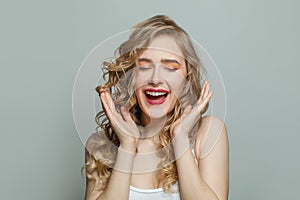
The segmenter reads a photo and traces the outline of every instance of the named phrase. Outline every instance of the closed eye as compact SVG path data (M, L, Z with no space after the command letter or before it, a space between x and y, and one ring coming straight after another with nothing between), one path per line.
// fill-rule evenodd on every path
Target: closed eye
M181 68L182 66L178 60L174 59L162 59L161 61L163 65L164 65L167 70L171 71L175 71Z
M151 69L151 67L147 66L139 66L139 70L144 71Z
M165 66L163 67L169 71L175 71L179 69L179 68L172 67L168 66Z
M151 69L152 67L152 61L150 59L144 58L139 58L137 62L137 66L138 66L140 70L144 70Z
M164 68L169 71L175 71L181 68L182 66L178 60L174 59L163 58L165 59L161 59L161 63ZM153 61L151 59L145 58L138 58L137 62L137 66L138 66L140 70L144 70L151 69L153 66Z
M139 70L147 70L152 68L150 64L146 63L142 63L138 65Z

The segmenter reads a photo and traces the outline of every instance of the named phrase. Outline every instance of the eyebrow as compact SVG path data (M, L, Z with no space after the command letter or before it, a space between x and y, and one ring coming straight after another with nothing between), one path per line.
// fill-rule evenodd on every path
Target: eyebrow
M152 60L147 58L140 58L139 57L138 62L150 62L148 63L152 62Z
M181 65L181 63L175 59L161 59L161 62L164 63L175 63ZM139 57L138 62L146 62L150 63L153 61L151 59L145 58L140 58Z
M182 64L178 61L174 59L161 59L161 62L164 63L175 63L179 65L180 65Z

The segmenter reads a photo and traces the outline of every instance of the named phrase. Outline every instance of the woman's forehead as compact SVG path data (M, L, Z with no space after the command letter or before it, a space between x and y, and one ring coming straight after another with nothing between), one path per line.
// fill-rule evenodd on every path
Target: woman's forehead
M152 57L154 58L159 57L159 59L163 57L167 57L165 58L171 57L176 58L181 60L183 59L184 61L184 57L182 52L178 45L173 37L166 35L164 36L160 36L154 39L144 50L140 57Z

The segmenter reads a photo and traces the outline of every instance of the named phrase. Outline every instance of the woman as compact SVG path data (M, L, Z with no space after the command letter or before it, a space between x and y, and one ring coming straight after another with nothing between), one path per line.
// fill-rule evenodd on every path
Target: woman
M198 199L228 199L228 142L226 128L223 122L214 116L202 116L206 110L212 93L209 89L209 84L206 80L201 86L200 82L202 67L188 34L167 16L158 15L136 25L132 30L130 37L116 50L116 60L103 63L109 79L105 84L96 88L101 100L103 111L97 114L96 121L103 131L95 133L88 140L86 146L86 200L106 199L110 200L117 199ZM212 135L215 142L211 142Z

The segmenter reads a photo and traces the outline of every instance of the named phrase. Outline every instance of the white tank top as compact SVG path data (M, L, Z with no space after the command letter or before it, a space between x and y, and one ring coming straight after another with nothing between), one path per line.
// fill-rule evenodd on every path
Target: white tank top
M133 186L130 186L129 196L129 200L180 200L180 197L179 192L168 194L164 192L162 188L152 189L145 189L137 188ZM172 188L178 191L178 183L177 183L173 185Z

